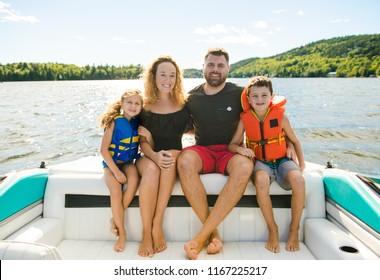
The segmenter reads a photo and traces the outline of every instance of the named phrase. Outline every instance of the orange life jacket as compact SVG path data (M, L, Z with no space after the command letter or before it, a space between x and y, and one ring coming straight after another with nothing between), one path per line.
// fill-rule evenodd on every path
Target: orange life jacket
M286 156L286 147L285 134L282 128L282 118L285 111L283 107L287 100L282 96L277 95L273 98L263 122L260 121L254 111L250 108L247 96L247 91L243 91L241 96L243 111L240 116L244 125L246 133L246 143L247 147L253 150L256 158L260 160L271 161L282 158Z

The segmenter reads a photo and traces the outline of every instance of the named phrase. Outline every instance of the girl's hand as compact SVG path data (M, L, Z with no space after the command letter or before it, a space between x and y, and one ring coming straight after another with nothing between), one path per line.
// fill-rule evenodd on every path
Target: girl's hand
M138 128L138 134L141 136L145 136L143 137L150 138L151 136L151 135L150 131L143 126L140 125Z
M116 179L119 183L124 184L127 182L127 179L124 173L119 170L118 173L117 171L115 175L114 173L114 175Z

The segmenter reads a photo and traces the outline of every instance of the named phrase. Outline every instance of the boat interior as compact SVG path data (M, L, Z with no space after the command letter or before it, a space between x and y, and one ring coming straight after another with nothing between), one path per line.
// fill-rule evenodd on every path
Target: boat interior
M108 189L103 179L101 157L93 156L70 162L9 174L0 182L0 259L29 260L51 259L56 260L145 260L137 254L142 234L142 226L137 193L131 204L125 211L125 223L127 234L127 243L124 252L115 252L113 248L116 238L110 231L110 220L112 216ZM340 260L380 259L380 197L378 192L363 182L353 173L308 162L304 175L306 182L306 198L299 231L300 251L290 252L285 250L291 214L291 191L284 191L275 181L269 188L279 232L281 249L280 253L272 253L265 248L268 231L256 199L255 188L251 182L247 186L244 196L218 228L224 243L222 251L216 254L208 254L202 249L198 259L205 260ZM164 217L164 229L169 247L164 251L154 255L153 260L187 260L183 245L195 236L201 227L200 222L185 198L179 182L177 182ZM210 208L214 204L220 191L227 180L227 176L219 174L200 175L207 191Z

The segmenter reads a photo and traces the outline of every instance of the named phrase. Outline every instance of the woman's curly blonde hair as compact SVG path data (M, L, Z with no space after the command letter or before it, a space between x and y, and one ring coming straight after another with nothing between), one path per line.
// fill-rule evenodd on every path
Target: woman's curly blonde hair
M108 128L112 123L115 117L122 114L122 112L121 105L123 100L127 98L138 94L143 102L143 98L140 90L138 89L126 89L128 90L124 91L119 100L108 106L108 108L106 112L100 116L100 128Z
M177 63L169 56L160 56L154 60L146 70L144 73L144 77L145 97L144 104L153 104L159 101L158 96L158 89L156 83L156 76L158 67L161 63L168 62L173 64L176 70L176 80L175 85L172 92L170 92L170 96L173 101L178 104L183 105L185 102L184 92L183 85L183 77L182 72Z

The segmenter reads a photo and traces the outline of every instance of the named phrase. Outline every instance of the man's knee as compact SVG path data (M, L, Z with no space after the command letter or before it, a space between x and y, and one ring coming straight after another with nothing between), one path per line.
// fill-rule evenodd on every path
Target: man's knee
M177 168L179 173L191 172L198 171L198 165L202 163L197 153L193 151L189 150L184 150L186 151L181 152L177 160Z
M253 170L254 165L252 160L246 157L240 155L236 155L232 157L227 166L227 171L229 176L235 176L235 175L241 178L248 179L251 177Z

